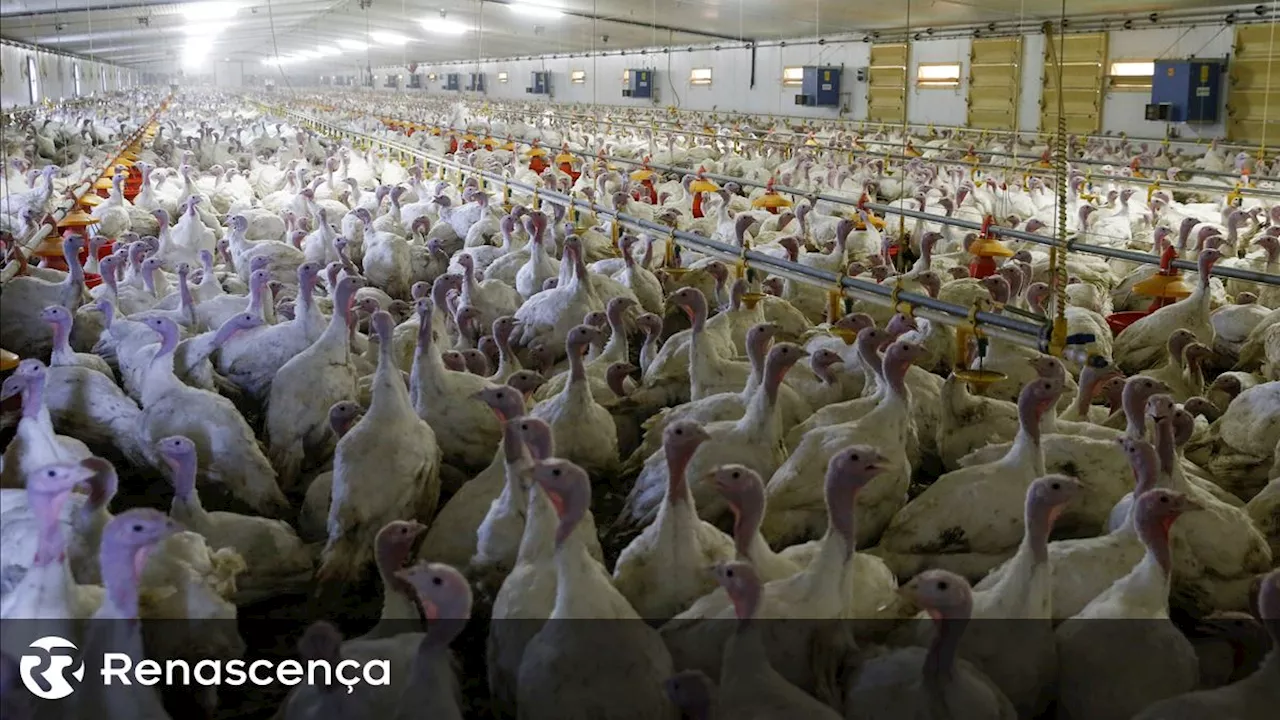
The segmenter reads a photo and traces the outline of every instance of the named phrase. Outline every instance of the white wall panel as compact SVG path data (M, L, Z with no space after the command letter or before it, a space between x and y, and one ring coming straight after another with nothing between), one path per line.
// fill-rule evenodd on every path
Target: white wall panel
M26 78L24 74L28 57L35 57L41 74L37 102L48 100L54 102L76 98L73 65L80 64L82 73L81 94L85 96L101 92L100 73L105 72L107 76L107 88L109 92L136 84L136 70L122 69L123 84L117 82L118 67L86 59L73 58L0 42L0 58L4 71L0 83L0 106L7 108L31 105Z
M424 90L401 90L445 97L444 74L451 72L467 73L486 72L487 98L541 102L547 98L525 94L532 70L551 70L554 104L584 103L626 107L679 105L682 109L838 118L837 108L809 108L793 105L798 88L781 84L783 67L807 65L844 66L842 104L848 105L847 119L862 119L867 116L866 84L855 81L855 69L869 65L871 44L832 38L822 46L809 42L757 48L755 87L751 87L751 50L735 48L634 52L619 56L486 61L447 65L421 65L416 71L424 75ZM913 42L909 74L908 119L915 124L965 125L970 38L944 38ZM1219 26L1110 31L1109 42L1111 59L1139 59L1229 56L1233 38ZM1149 93L1107 90L1103 97L1102 132L1149 137L1163 136L1164 124L1145 121L1143 112ZM1032 34L1024 37L1019 122L1021 130L1038 131L1044 55L1044 35ZM961 62L963 80L958 88L924 89L915 86L915 67L920 63ZM623 99L621 78L624 68L651 68L656 71L657 101ZM1178 126L1184 136L1222 137L1225 128L1221 123L1209 126ZM689 86L690 69L711 66L714 79L710 87ZM408 73L407 68L375 68L377 86L381 88L387 74ZM569 72L581 69L588 73L584 84L570 83ZM508 83L497 82L499 71L508 73ZM436 81L425 80L426 73L438 73Z

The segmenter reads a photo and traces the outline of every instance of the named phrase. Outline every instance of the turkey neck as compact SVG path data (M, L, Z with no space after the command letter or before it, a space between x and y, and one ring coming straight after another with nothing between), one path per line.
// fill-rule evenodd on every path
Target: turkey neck
M378 351L378 362L373 383L371 404L366 417L378 414L386 415L387 419L398 418L407 414L413 414L416 421L416 412L412 406L402 374L395 362L392 333L383 338L381 333L377 333L379 342Z
M602 590L602 585L608 585L609 581L603 570L588 553L576 526L555 551L557 581L555 605L550 619L567 619L587 617L595 617L598 612L594 599Z
M173 481L175 493L171 506L170 514L179 514L183 520L191 519L203 521L207 516L195 487L196 481L196 458L194 453L186 453L178 457L169 459L173 472Z
M584 356L588 346L587 344L576 344L569 349L568 360L570 366L569 375L569 380L564 389L567 391L569 387L585 385L586 379Z
M265 277L259 281L250 283L249 300L246 312L247 312L265 320L264 311L264 301L268 279Z
M554 536L557 521L554 507L550 500L540 488L535 485L528 489L526 520L517 555L517 564L529 564L550 558L555 551Z
M1179 462L1176 450L1175 434L1171 415L1162 419L1155 424L1155 446L1160 469L1158 486L1181 491L1187 491L1183 483L1178 482L1178 476L1175 470Z
M1143 559L1130 573L1130 577L1143 583L1159 583L1164 600L1167 601L1171 583L1171 567L1170 530L1176 516L1166 516L1154 518L1140 518L1137 524L1138 535L1146 547L1147 551Z
M178 286L180 310L189 315L194 311L194 303L188 282L188 273L180 271L178 274Z
M764 543L759 531L763 518L765 505L763 488L758 482L748 498L744 498L741 503L731 503L730 507L734 515L733 534L738 560L758 561L762 551L769 551L767 547L761 547Z
M966 626L969 621L972 608L972 598L968 596L961 606L942 611L935 609L928 610L935 622L935 634L923 664L922 673L925 686L931 693L941 693L953 677L957 651Z
M340 291L335 294L333 311L328 324L319 340L327 347L340 349L343 358L349 357L350 347L348 340L350 329L349 325L352 305L355 297L355 287L350 287L346 293ZM305 284L300 289L298 300L303 306L298 313L297 317L304 317L312 304L310 289Z
M1006 457L1018 462L1029 460L1033 465L1036 478L1045 474L1043 451L1041 447L1041 419L1053 400L1038 398L1031 394L1025 394L1018 399L1019 431Z
M50 492L38 491L28 488L28 502L33 513L36 517L40 527L33 567L45 567L65 560L66 542L60 519L61 509L70 497L71 489Z
M771 437L775 436L779 431L780 418L777 409L778 393L784 377L789 366L777 361L766 360L763 382L747 404L743 417L737 422L736 427L739 431L756 432L762 431Z
M101 575L108 599L99 611L104 617L122 619L136 619L138 615L138 590L139 576L154 545L134 549L112 545L103 545L100 554Z
M1082 421L1088 421L1088 413L1097 390L1103 379L1103 375L1097 372L1091 367L1086 367L1081 374L1081 381L1079 382L1075 402L1075 412Z
M1126 428L1125 435L1130 438L1141 439L1145 436L1146 428L1144 417L1144 410L1149 394L1136 390L1130 391L1128 385L1122 392L1121 403L1126 419Z
M686 469L696 449L681 449L666 453L666 461L668 473L668 481L666 493L667 504L674 506L679 504L692 505L693 498L687 482Z
M72 323L60 319L52 321L53 333L53 354L56 355L65 353L70 354L74 352L69 345L69 338Z

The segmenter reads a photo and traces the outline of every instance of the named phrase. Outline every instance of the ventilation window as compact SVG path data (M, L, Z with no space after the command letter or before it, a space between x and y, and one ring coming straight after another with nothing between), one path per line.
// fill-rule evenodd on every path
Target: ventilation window
M36 59L32 56L28 56L26 61L27 67L29 98L32 105L37 104L40 98L39 85L38 68Z
M437 73L429 73L428 76L428 80L436 80L438 77Z
M622 84L624 87L628 87L630 83L630 69L624 69L622 76Z
M960 82L961 65L957 63L922 63L917 66L917 85L922 88L954 88L959 86Z
M585 70L575 70L571 72L570 77L571 82L575 84L584 84L586 80L586 75Z
M1155 68L1155 61L1125 60L1110 63L1108 75L1110 87L1117 89L1134 90L1151 89Z
M712 83L712 68L693 68L690 73L690 84L700 86L710 86Z
M782 83L783 86L799 86L803 84L804 71L804 67L788 67L783 70Z
M497 72L497 78L499 83L508 83L508 72Z

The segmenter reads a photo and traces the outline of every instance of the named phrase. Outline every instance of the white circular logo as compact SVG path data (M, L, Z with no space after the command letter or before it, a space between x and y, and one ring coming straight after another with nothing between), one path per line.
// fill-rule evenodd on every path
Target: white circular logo
M45 636L31 643L29 647L43 651L43 654L24 654L20 660L20 671L22 680L26 688L37 697L48 700L57 700L71 695L75 689L66 678L66 670L71 667L76 658L69 654L52 654L54 649L68 649L74 652L78 650L77 646L67 640L57 636ZM82 661L70 674L78 683L84 679L84 665ZM48 659L49 667L37 674L36 669L45 663L45 655ZM43 682L37 681L38 676Z

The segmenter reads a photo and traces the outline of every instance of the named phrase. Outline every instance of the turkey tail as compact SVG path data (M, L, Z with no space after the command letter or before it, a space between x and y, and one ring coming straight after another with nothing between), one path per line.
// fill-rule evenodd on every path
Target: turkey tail
M301 471L304 449L301 440L282 445L275 443L268 442L266 454L278 477L278 484L285 491L293 488Z
M815 631L811 636L810 659L815 678L814 697L837 711L843 711L843 688L863 661L862 652L857 645L850 628L850 620L835 620L830 632Z
M322 554L322 562L316 573L317 593L322 594L326 588L357 582L361 578L370 559L370 544L354 534L345 533L329 545Z

